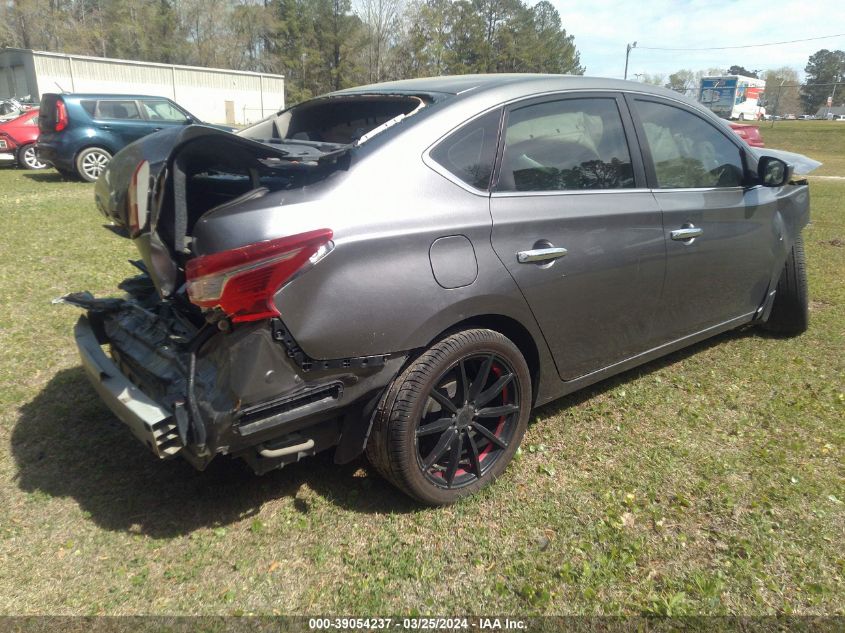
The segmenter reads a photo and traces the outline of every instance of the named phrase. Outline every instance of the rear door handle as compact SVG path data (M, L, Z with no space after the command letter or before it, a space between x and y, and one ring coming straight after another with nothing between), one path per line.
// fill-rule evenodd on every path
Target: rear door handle
M699 227L695 227L691 225L680 229L672 230L670 234L672 240L681 241L691 240L702 235L703 235L703 229Z
M519 263L532 263L553 260L563 257L568 253L567 249L560 247L545 248L522 251L517 253L517 259Z

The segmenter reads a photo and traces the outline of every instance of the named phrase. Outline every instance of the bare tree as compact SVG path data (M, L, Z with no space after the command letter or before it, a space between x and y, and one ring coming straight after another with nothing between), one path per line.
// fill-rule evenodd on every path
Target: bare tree
M356 12L364 27L366 41L365 48L367 75L368 81L373 82L381 81L384 75L387 56L394 38L399 30L402 9L401 0L358 0Z

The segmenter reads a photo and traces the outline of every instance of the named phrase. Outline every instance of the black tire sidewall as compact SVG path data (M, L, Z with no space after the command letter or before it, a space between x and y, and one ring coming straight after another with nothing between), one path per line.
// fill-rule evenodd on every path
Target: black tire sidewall
M419 500L429 504L440 505L451 503L471 494L493 482L509 465L524 435L530 414L532 397L530 372L520 351L509 339L492 330L469 330L452 335L435 344L407 369L399 379L395 396L389 399L391 405L389 437L393 449L389 453L392 462L400 455L399 463L391 463L391 470L401 478L402 487ZM460 488L444 489L429 481L419 467L417 455L416 431L430 391L443 374L461 359L484 353L494 353L505 359L512 367L520 394L520 409L517 421L507 448L496 460L482 478ZM421 366L431 374L425 381L418 381Z
M771 312L764 326L767 330L775 334L786 336L796 336L807 330L809 323L809 312L808 283L806 269L806 259L802 235L798 234L790 250L778 281L777 290Z

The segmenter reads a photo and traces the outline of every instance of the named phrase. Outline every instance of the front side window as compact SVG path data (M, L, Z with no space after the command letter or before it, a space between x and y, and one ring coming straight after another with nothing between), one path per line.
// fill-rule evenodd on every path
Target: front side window
M157 100L155 101L143 101L142 105L148 119L152 121L161 121L181 123L187 122L187 118L184 113L179 110L168 101L164 100Z
M658 188L700 188L741 186L744 181L744 169L740 150L722 132L696 115L676 107L651 101L635 100L636 110L641 120L654 165Z
M489 186L495 160L496 147L501 114L501 110L495 110L475 119L447 137L431 152L430 157L462 181L478 189L486 190Z
M135 101L127 100L110 100L108 101L99 101L96 108L95 117L101 119L122 119L137 120L141 118L137 105Z
M517 109L510 113L505 134L505 143L497 191L561 191L633 188L635 184L630 154L619 110L614 97L569 99L532 105Z

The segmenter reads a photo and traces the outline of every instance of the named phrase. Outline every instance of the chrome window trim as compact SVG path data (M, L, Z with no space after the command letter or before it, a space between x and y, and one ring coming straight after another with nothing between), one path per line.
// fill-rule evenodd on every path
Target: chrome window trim
M682 188L678 187L670 188L654 188L650 189L653 193L670 192L712 192L716 191L723 192L732 192L730 191L743 192L747 191L750 189L740 186L734 186L730 187L696 187Z
M436 143L424 153L422 157L424 164L449 181L470 193L477 196L486 198L490 196L489 190L481 190L470 185L462 180L429 156L430 151L438 144Z
M426 149L422 155L422 159L425 165L454 184L455 184L471 194L481 197L489 198L490 194L489 183L487 189L479 189L467 183L454 174L430 156L431 152L447 139L452 134L464 127L496 110L502 109L505 104L498 104L479 113L455 126L443 134ZM495 172L496 155L494 153L493 168ZM501 132L501 119L499 125L499 135Z
M614 189L580 189L553 191L518 191L496 192L490 194L491 198L530 197L544 197L555 196L578 195L603 194L649 193L653 190L646 188L616 188Z
M430 157L430 153L444 140L455 131L477 119L499 108L508 108L520 102L547 97L560 97L564 98L568 95L583 93L606 93L614 97L618 94L629 94L661 99L697 109L702 107L704 112L713 113L694 102L693 103L667 95L660 95L644 91L615 88L580 88L576 89L553 90L519 96L491 107L460 123L445 133L429 146L422 154L424 164L446 179L469 193L481 197L514 197L596 193L624 193L650 191L695 191L739 189L746 189L742 187L722 188L685 188L663 189L637 188L556 191L542 192L492 192L488 189L479 189L465 182ZM503 131L500 124L500 136ZM730 140L729 135L723 135Z

